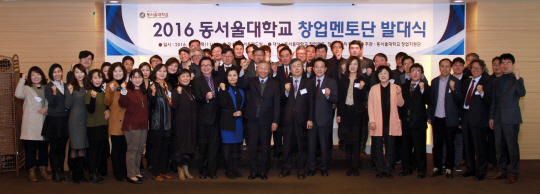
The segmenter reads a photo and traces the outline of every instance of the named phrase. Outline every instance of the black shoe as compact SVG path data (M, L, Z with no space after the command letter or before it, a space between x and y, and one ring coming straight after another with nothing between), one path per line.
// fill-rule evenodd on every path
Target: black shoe
M284 178L290 175L290 171L286 171L288 172L281 172L278 177L280 178Z
M200 175L200 179L206 179L206 178L208 174L206 170L199 170Z
M178 173L178 169L177 168L176 163L172 162L169 164L169 168L168 172L172 172L171 171L175 173Z
M346 176L352 176L353 172L353 171L354 170L350 169L346 172Z
M235 173L230 172L226 172L225 174L227 178L232 179L236 179L237 177L233 174Z
M484 174L478 174L480 175L476 175L474 179L476 181L480 181L485 179L486 175Z
M102 182L99 178L99 174L98 176L97 170L92 170L90 171L90 175L89 177L92 184L103 184L103 180Z
M116 180L121 182L124 181L124 177L119 175L114 175L114 176Z
M466 177L475 176L475 173L474 172L466 171L467 172L457 175L460 177Z
M438 170L436 170L429 174L430 177L434 177L442 175L442 172Z
M403 170L403 172L402 172L398 175L403 177L404 176L411 175L412 173L412 171L410 170Z
M79 184L80 183L79 179L79 176L77 172L76 171L76 170L72 171L71 170L72 179L73 183Z
M243 177L241 173L238 171L233 171L233 174L238 178L242 178Z
M266 174L263 174L260 176L262 180L267 180L268 178Z
M212 173L208 176L212 179L217 179L217 176L215 172Z
M384 173L377 173L376 178L379 179L383 178L385 175Z
M329 176L328 170L326 168L325 170L321 170L321 175L324 177Z
M307 170L309 171L305 174L308 176L314 176L316 174L316 170Z
M125 179L127 180L127 182L135 184L141 184L143 183L139 180L137 180L135 181L130 178Z
M145 172L144 168L140 168L140 173L142 174L146 173Z
M360 174L359 170L357 169L359 168L353 168L353 176L359 176Z
M447 170L446 177L448 179L453 179L454 177L452 171Z
M140 181L147 181L147 178L143 176L141 177L137 177L136 175L136 178Z
M298 179L305 179L306 178L306 174L304 173L298 173L297 177L298 175Z
M426 177L425 173L421 172L423 173L419 173L418 176L419 179L424 179Z
M262 177L261 176L260 174L255 174L253 173L248 176L248 180L252 180L258 177Z
M108 173L104 172L106 173L100 173L100 176L104 178L108 177Z
M52 181L55 182L63 182L63 180L61 176L60 176L58 171L57 170L53 170L52 175Z
M393 179L394 178L392 174L390 173L386 173L386 177L390 179Z
M66 182L70 180L68 179L67 179L64 173L64 170L62 169L58 169L57 171L59 175L63 182Z

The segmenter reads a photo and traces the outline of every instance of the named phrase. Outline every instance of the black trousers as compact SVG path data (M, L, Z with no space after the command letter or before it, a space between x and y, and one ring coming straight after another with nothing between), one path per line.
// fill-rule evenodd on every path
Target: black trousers
M446 155L444 164L445 168L451 170L454 168L455 150L455 146L454 142L456 133L458 126L453 126L451 127L447 126L445 118L434 117L432 121L433 131L433 153L434 167L442 171L443 163L442 159L443 157L443 145L446 145Z
M29 169L38 166L48 166L49 155L48 153L49 141L29 140L25 140L25 161L27 169Z
M167 168L169 151L169 147L171 139L171 137L166 137L168 136L161 135L154 130L150 130L149 132L153 134L151 136L152 138L153 148L151 157L153 168L152 172L153 176L159 176L161 172L161 174L167 174Z
M99 141L89 141L89 146L87 155L88 163L88 168L91 170L96 170L100 169L100 166L102 162L101 158L103 154L103 150L105 149L105 145L108 144L108 140L103 140Z
M124 135L119 136L115 135L110 135L112 145L111 156L113 171L114 176L117 177L126 177L127 175L126 159L127 145L126 140Z
M346 154L346 158L350 168L358 168L360 163L360 142L351 142L353 143L348 142L344 144L344 146Z
M189 165L193 156L193 153L181 153L178 155L175 154L173 158L175 163L177 167L182 167L182 165Z
M238 172L238 166L240 155L241 143L237 143L229 144L224 143L222 146L223 157L225 165L225 168L227 173Z
M283 166L282 171L287 172L291 171L293 165L293 161L292 157L293 153L293 149L296 145L298 152L296 166L298 173L305 172L306 168L307 152L307 133L306 128L305 130L306 125L302 125L295 120L297 119L293 119L290 124L291 125L283 128L284 134L283 151L284 155L283 156Z
M417 167L419 173L427 173L427 166L426 143L426 129L412 129L408 127L408 123L404 123L402 126L402 164L404 170L412 171L414 169L413 165ZM397 150L401 148L396 145Z
M101 175L105 175L108 174L108 165L107 161L110 156L111 149L110 145L109 140L106 140L102 153L101 158L100 164L98 169Z
M495 165L497 164L496 149L496 143L494 130L488 129L487 132L487 162L490 164Z
M394 156L395 142L395 136L389 135L389 127L383 127L383 136L372 136L372 147L374 147L374 152L372 153L372 157L375 163L376 168L379 173L392 173L392 167L394 163L393 159L395 155ZM383 148L383 143L384 145L384 151Z
M474 172L485 175L487 170L487 133L488 127L471 127L471 121L475 119L475 116L470 113L465 111L462 120L462 130L464 142L466 163L467 168L467 172Z
M318 170L316 169L324 170L328 170L328 165L330 150L330 140L329 136L331 136L332 132L332 126L318 126L314 124L313 128L308 130L308 153L307 168L310 170ZM316 161L316 153L317 145L320 145L321 153L321 163L317 168Z
M49 138L50 145L49 152L49 157L51 168L56 170L57 169L63 169L66 153L66 147L68 139L68 137L63 137L65 138Z
M496 123L494 126L495 137L496 141L497 159L497 165L499 169L499 172L513 176L519 176L520 154L518 140L518 135L520 128L520 124L508 124Z
M270 160L269 154L271 134L271 125L259 125L258 118L253 121L248 121L248 128L249 138L247 144L249 148L248 155L249 155L250 173L263 174L267 174L269 167L269 158ZM260 149L260 160L258 154Z
M198 148L200 159L200 167L199 169L200 173L208 172L211 173L216 173L217 169L218 157L218 153L220 148L221 140L220 141L221 134L217 126L218 125L198 125L197 128L197 140Z

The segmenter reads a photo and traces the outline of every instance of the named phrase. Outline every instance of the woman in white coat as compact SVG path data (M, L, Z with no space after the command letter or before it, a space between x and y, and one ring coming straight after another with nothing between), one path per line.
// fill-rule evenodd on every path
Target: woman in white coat
M41 175L45 180L50 180L50 178L47 174L46 170L48 165L48 146L49 142L41 135L43 124L47 110L47 101L45 97L44 87L47 83L46 77L41 69L36 66L34 66L29 69L28 75L23 75L19 81L14 96L20 99L24 99L22 124L21 131L21 140L25 140L25 160L26 166L29 171L29 179L34 182L38 180L35 171L38 164L41 171ZM39 153L39 161L37 161L36 157Z

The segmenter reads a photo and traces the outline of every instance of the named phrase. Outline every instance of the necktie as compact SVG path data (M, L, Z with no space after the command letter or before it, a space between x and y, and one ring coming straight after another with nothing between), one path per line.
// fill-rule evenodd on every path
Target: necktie
M316 88L317 94L319 92L320 88L320 81L322 80L318 79L317 80L317 84Z
M288 69L289 68L285 67L285 72L287 79L289 76Z
M469 106L470 100L472 96L472 94L474 90L475 86L474 85L475 81L473 78L471 86L469 89L466 97L465 106Z
M215 96L214 87L211 76L208 80L208 84L214 96Z
M411 84L411 90L412 92L415 88L416 84Z
M262 78L261 80L261 84L264 84L264 80Z
M295 99L297 94L298 85L297 82L298 84L298 80L295 80L294 87L294 93Z

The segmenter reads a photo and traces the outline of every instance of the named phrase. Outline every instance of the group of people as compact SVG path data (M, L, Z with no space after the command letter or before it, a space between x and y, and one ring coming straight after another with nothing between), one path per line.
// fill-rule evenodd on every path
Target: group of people
M110 153L115 180L139 184L148 179L141 175L144 170L142 163L143 151L153 180L160 181L174 178L168 172L172 163L181 180L194 178L189 171L191 160L197 152L200 159L199 178L217 179L218 159L223 158L226 177L233 179L243 177L238 168L242 146L246 142L249 158L249 180L260 178L266 181L268 177L271 148L276 158L282 158L283 164L279 178L289 177L294 167L299 180L315 175L319 169L322 176L329 176L328 165L334 143L332 138L334 119L339 123L338 135L349 166L346 176L359 176L360 158L371 135L371 156L378 178L393 178L392 172L397 161L402 161L403 170L398 176L407 176L418 170L418 178L425 178L427 172L426 151L426 131L428 122L433 126L433 172L428 175L433 177L445 174L447 178L453 178L453 171L458 170L462 157L466 162L466 170L460 177L474 176L476 181L486 179L487 165L497 165L498 173L487 179L506 179L507 184L517 182L519 163L518 131L522 120L518 100L525 95L524 81L514 67L515 59L510 53L492 59L493 75L488 75L485 62L472 52L466 58L444 59L439 61L440 75L429 82L424 75L424 67L402 51L396 55L396 69L391 71L386 54L377 53L372 60L363 56L363 42L356 40L349 43L349 59L342 58L344 43L336 40L329 45L333 56L327 60L328 46L324 44L297 47L294 53L285 43L277 46L278 62L270 62L271 50L268 46L245 45L239 40L232 45L213 43L210 49L201 49L199 40L191 40L188 47L179 48L179 59L173 56L164 62L158 54L134 68L135 59L126 55L121 62L103 63L100 69L92 69L94 54L89 51L81 51L79 55L80 63L73 66L63 82L63 66L54 63L49 69L49 83L41 68L34 66L21 77L14 96L24 100L24 106L21 139L25 141L26 164L31 181L37 181L36 168L40 170L42 178L56 182L69 181L64 172L65 149L69 138L68 164L73 182L103 183L107 174L107 159ZM52 177L47 174L48 159L52 170ZM89 169L89 180L84 176L85 169Z

